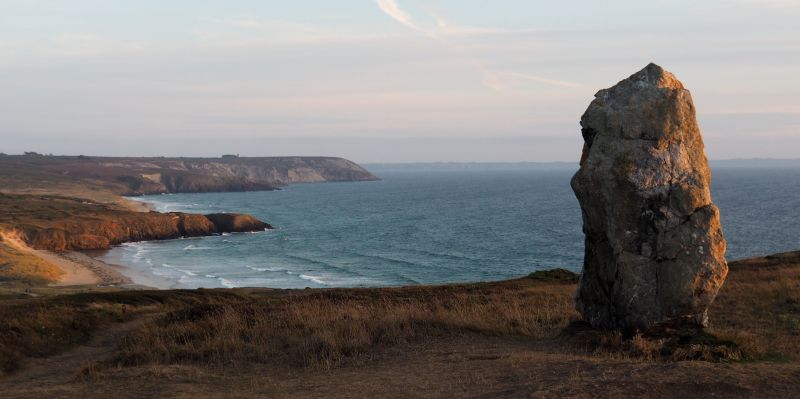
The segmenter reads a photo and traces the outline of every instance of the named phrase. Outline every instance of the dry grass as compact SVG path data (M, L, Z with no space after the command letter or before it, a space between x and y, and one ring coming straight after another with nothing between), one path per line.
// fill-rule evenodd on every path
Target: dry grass
M782 254L761 259L738 262L731 265L731 272L720 295L712 306L710 312L712 325L708 331L722 338L736 342L746 356L753 359L794 360L800 359L800 252L789 254Z
M27 252L4 240L2 232L0 232L0 281L18 281L24 284L43 284L58 281L64 272L58 267Z
M710 312L712 327L705 333L690 336L656 337L637 335L627 338L617 333L583 329L579 339L563 337L564 329L578 318L573 308L574 277L566 276L561 280L542 274L511 281L462 285L369 289L291 290L250 289L174 291L130 291L65 295L42 299L20 299L0 301L0 354L5 370L13 370L25 357L47 356L79 344L107 324L144 314L156 316L123 339L108 361L87 365L85 376L93 379L125 368L199 367L211 370L241 370L255 364L285 367L336 369L347 364L359 364L396 348L406 348L474 337L524 340L563 354L586 355L599 359L637 362L675 360L747 361L780 360L791 362L800 359L799 329L800 303L800 252L789 258L776 257L765 264L733 263L729 278Z
M746 360L750 361L769 360L793 361L800 359L800 251L730 263L731 271L719 295L709 310L710 327L704 331L674 331L670 334L623 336L620 332L594 330L580 323L572 324L565 332L565 342L577 350L607 358L680 361L685 360L699 360L719 362Z
M69 304L57 305L43 301L33 304L13 304L0 307L0 371L8 373L20 368L23 359L29 357L46 357L60 352L65 349L88 340L101 323L124 320L126 313L123 305L113 304L77 306Z
M280 291L259 289L247 290L133 291L76 294L39 299L14 299L0 302L0 362L7 373L16 369L26 357L49 356L84 342L96 331L109 323L122 321L146 313L162 314L124 339L111 365L180 364L215 366L245 365L251 363L268 363L294 366L330 368L350 359L358 359L385 348L431 338L475 334L540 338L553 337L575 317L571 296L574 287L571 282L542 281L526 278L507 282L435 287L415 287L388 289L356 289Z
M230 293L205 294L188 292L146 292L124 291L108 293L88 293L32 299L8 299L0 302L0 374L12 372L21 366L25 358L50 356L62 352L86 341L98 330L111 323L126 321L145 313L159 312L166 308L185 306L189 304L220 301L235 299L240 297Z
M692 361L725 362L738 361L745 358L756 359L752 354L743 352L736 342L722 339L705 331L696 331L666 335L647 335L639 333L627 338L617 331L601 331L571 326L564 342L569 346L597 357L606 359L650 361Z
M146 328L131 335L123 343L115 362L122 365L165 364L187 363L214 366L228 366L252 363L269 363L330 368L350 359L356 359L388 347L429 338L473 333L489 335L542 338L555 336L575 315L570 295L573 286L562 284L538 284L527 281L513 283L502 287L478 285L471 287L460 286L371 290L333 290L307 295L302 293L278 299L258 298L236 303L212 305L196 305L172 311Z

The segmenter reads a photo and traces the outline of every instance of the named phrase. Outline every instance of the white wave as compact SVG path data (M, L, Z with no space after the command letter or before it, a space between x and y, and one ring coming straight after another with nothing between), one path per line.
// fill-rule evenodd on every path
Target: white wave
M191 271L179 268L175 266L170 265L166 263L162 263L162 266L166 268L172 269L189 276L197 276L197 274Z
M316 283L319 284L325 285L326 284L321 278L321 277L309 275L301 274L298 276L302 279L308 280Z
M131 249L136 252L132 255L132 259L137 262L143 258L146 253L151 252L145 248L143 244L135 243L130 243L127 246L131 248Z
M214 248L210 247L207 247L191 245L189 245L185 247L182 249L187 250L210 250Z
M220 277L218 279L223 286L229 288L234 288L237 286L233 282L227 279Z
M261 267L245 266L248 268L255 271L263 272L267 271L272 272L279 272L286 271L286 269L278 267Z
M206 274L205 277L210 278L216 278L218 277L212 274Z

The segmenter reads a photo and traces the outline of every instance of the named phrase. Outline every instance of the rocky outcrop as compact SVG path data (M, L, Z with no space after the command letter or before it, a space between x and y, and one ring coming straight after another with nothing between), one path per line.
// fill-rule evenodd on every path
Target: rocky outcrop
M260 221L251 215L243 214L221 213L204 215L205 217L213 223L217 230L221 232L247 232L267 228L271 229L272 227Z
M56 251L74 250L107 249L112 245L128 242L202 236L231 232L263 231L273 227L252 216L239 214L216 214L206 215L181 213L138 212L125 209L115 205L59 196L11 195L0 193L0 231L12 232L20 239L33 248Z
M719 213L710 196L710 173L691 95L673 75L653 63L611 88L599 91L580 120L585 143L580 168L570 183L581 205L585 238L585 259L576 299L578 312L594 326L630 330L647 330L657 326L680 325L705 326L707 321L706 311L723 283L728 270L724 255L726 246L719 220Z
M57 251L106 249L118 244L129 242L170 239L213 235L221 233L263 231L273 227L249 215L227 214L204 215L180 213L157 213L120 212L115 215L101 219L89 219L77 218L73 220L56 221L46 228L22 225L17 228L22 230L22 238L31 248Z

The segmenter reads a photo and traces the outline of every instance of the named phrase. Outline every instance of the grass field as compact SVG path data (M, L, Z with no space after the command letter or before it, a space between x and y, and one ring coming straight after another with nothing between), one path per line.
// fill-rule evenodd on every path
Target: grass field
M93 292L28 298L17 295L0 300L0 363L7 374L0 386L9 397L53 395L76 398L97 390L121 397L145 397L156 390L172 397L258 396L303 397L343 396L438 397L460 392L465 396L613 396L613 392L667 397L682 390L690 397L710 393L790 397L800 384L800 252L732 263L730 276L711 311L711 329L688 340L643 336L623 337L616 333L573 328L577 315L573 309L574 277L564 273L553 273L503 282L445 286L365 289L299 290L242 289L226 290ZM592 392L593 384L613 383L625 391ZM88 348L102 351L90 356ZM77 361L73 353L85 354Z

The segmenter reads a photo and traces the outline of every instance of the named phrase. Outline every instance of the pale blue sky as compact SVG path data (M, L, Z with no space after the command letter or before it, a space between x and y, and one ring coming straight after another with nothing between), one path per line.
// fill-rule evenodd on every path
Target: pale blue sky
M404 0L278 1L220 1L0 0L0 152L17 153L27 150L67 154L209 156L232 152L248 155L339 155L363 162L440 161L567 161L576 159L582 145L577 121L597 90L614 84L652 61L674 72L693 93L710 158L798 157L800 139L800 0L620 1L426 1Z

